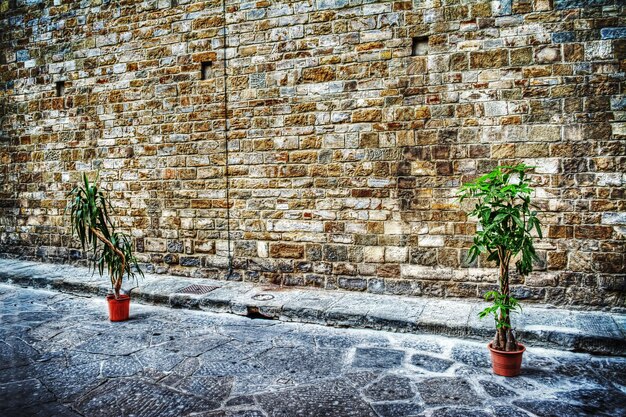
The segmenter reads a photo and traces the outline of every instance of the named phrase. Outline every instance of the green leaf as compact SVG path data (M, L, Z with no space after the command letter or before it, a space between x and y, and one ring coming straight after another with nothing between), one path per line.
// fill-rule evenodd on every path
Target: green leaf
M72 189L68 196L68 207L66 207L65 214L69 211L72 236L77 236L84 252L88 251L93 255L88 257L90 268L102 275L107 271L112 284L126 276L136 278L135 269L140 276L144 276L132 252L132 245L130 239L125 235L116 231L112 219L112 213L110 201L105 193L99 189L96 183L91 184L85 172L80 184ZM122 261L122 255L126 261ZM121 255L116 250L121 251Z

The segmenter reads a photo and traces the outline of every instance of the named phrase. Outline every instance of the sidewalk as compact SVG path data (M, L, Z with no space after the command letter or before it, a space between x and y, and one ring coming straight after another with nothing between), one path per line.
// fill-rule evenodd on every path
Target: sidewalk
M400 332L435 334L488 341L494 333L492 320L479 320L477 315L486 304L478 301L407 297L350 292L254 285L249 283L146 274L138 289L131 292L136 301L179 308L196 309L247 316L341 327L368 328ZM589 312L531 306L527 304L522 315L514 318L519 341L531 345L598 354L626 356L626 314L593 311ZM109 287L107 279L91 273L87 268L4 259L0 259L0 281L20 285L88 295L92 294L105 295ZM202 294L189 294L180 291L193 284Z

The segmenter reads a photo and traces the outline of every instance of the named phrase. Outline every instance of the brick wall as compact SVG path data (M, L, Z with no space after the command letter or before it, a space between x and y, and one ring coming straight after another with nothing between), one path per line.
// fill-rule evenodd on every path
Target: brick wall
M619 0L522 0L506 1L432 0L398 1L327 0L245 2L226 0L225 16L220 1L0 0L2 23L0 59L0 253L55 262L76 261L81 253L69 247L65 194L84 172L98 175L112 197L120 225L135 237L139 257L154 271L198 277L225 277L231 252L233 271L229 279L435 297L478 297L495 284L495 270L483 259L470 266L463 259L475 228L454 197L458 186L501 163L524 162L535 165L536 200L547 237L538 244L541 261L530 278L513 277L517 297L556 304L615 306L624 304L626 290L625 249L626 25L625 8Z

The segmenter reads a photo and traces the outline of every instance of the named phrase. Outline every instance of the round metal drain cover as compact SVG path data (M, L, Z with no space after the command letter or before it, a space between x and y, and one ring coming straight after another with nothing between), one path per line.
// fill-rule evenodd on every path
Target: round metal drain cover
M266 301L274 299L274 296L270 294L265 294L261 293L253 296L252 299L260 301Z

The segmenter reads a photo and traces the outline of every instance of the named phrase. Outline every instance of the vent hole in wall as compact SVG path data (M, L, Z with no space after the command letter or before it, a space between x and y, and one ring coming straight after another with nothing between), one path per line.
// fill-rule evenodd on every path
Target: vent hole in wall
M201 80L207 80L207 79L211 78L212 61L205 61L201 63Z
M62 97L65 93L65 82L63 81L58 81L55 83L56 89L56 96L58 97Z
M420 56L428 54L428 36L423 36L419 37L412 37L412 45L411 56Z

